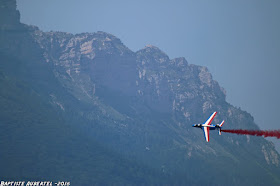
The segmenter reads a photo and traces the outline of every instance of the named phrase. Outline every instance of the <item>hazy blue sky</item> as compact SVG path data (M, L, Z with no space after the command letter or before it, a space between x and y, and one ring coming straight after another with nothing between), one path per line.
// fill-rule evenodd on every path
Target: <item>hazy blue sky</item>
M230 103L247 111L253 115L257 124L263 129L280 129L280 72L280 0L194 0L190 1L184 0L143 0L139 1L127 0L17 0L22 22L38 26L42 31L64 31L74 33L104 31L112 34L121 39L124 44L134 51L138 50L149 44L155 45L168 54L170 58L185 57L189 63L207 66L213 76L227 92L227 99Z

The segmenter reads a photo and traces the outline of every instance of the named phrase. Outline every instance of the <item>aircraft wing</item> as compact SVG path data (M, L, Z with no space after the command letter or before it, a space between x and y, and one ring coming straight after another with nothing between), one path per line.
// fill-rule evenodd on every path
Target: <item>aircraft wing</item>
M205 139L208 143L209 141L209 127L203 127L203 128Z
M214 112L205 123L205 125L210 125L212 121L217 113L218 112Z

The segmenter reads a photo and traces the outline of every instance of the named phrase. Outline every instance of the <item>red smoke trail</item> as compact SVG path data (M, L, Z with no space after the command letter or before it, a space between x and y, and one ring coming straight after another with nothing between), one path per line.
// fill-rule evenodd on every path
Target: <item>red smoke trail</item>
M234 130L221 130L221 131L229 133L233 133L241 135L251 135L258 136L271 137L275 137L279 139L280 139L280 130L262 131L264 130L247 130L238 129Z

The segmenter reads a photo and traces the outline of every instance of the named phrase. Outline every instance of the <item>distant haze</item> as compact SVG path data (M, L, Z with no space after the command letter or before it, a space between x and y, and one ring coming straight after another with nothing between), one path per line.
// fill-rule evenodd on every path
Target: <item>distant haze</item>
M18 8L21 14L21 22L38 26L42 31L62 31L74 33L104 31L112 34L121 39L124 44L135 52L148 44L155 45L164 51L170 58L185 57L191 63L206 66L220 85L226 89L228 102L247 111L253 115L257 124L263 129L279 129L280 103L280 72L280 10L280 0L249 0L245 1L241 0L231 1L227 0L201 1L187 1L183 0L165 1L148 0L138 1L121 0L117 1L109 0L98 1L94 0L85 0L81 1L67 0L18 0Z

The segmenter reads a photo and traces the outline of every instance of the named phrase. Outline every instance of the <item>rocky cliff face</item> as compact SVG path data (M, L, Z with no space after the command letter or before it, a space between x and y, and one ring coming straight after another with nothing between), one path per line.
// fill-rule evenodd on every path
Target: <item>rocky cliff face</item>
M1 58L0 79L3 83L1 90L21 91L24 87L23 95L30 99L16 98L10 99L5 92L1 92L0 100L3 105L19 105L14 108L26 108L28 113L37 121L44 123L42 127L48 131L49 123L56 123L57 130L62 132L60 143L72 146L73 133L79 130L83 137L74 144L85 152L81 155L75 147L72 151L61 147L69 153L62 153L48 157L56 161L60 158L69 164L73 163L78 170L74 173L77 177L85 175L86 185L91 182L102 184L113 184L113 182L104 182L104 178L112 177L120 184L195 184L218 185L212 178L218 173L224 173L218 183L232 185L279 184L279 155L275 150L273 144L262 138L227 134L219 136L213 131L210 136L210 143L205 143L202 131L192 128L192 124L205 121L213 111L218 111L218 115L212 123L218 123L224 119L226 128L241 128L258 129L251 114L234 107L225 101L225 90L214 80L207 68L191 64L184 58L169 59L168 55L155 46L148 45L143 49L133 53L116 37L105 32L73 34L61 32L42 32L36 27L20 24L18 12L15 8L15 1L1 1L1 14L10 18L1 20ZM30 103L33 110L44 111L45 115L39 117L28 111ZM11 112L5 112L8 119L0 120L4 124L8 121L13 121ZM44 153L40 153L34 158L40 161L48 152L42 147ZM29 95L30 91L40 103L34 106ZM76 159L92 163L90 168L84 163L81 167ZM70 179L73 173L63 174L64 170L57 174ZM102 177L86 174L85 169L95 172ZM48 143L48 139L37 136L43 144ZM121 157L120 162L110 158L113 153L117 160ZM206 176L200 180L195 179L202 174ZM104 154L105 160L99 157L98 153ZM5 163L10 162L11 158L5 157ZM6 177L14 178L11 174L5 173ZM28 129L32 131L36 128L32 125ZM15 178L23 178L19 172ZM54 118L51 122L47 119L41 120L49 117ZM7 27L12 28L19 32L13 32ZM114 166L121 167L115 172ZM7 86L8 82L12 82L13 86ZM11 100L21 100L17 104ZM108 150L100 150L100 145ZM28 171L35 177L34 171ZM24 118L18 111L19 118ZM28 126L29 120L23 123ZM48 173L48 178L54 178ZM109 172L104 170L109 167ZM59 169L64 166L60 164Z
M223 118L225 118L227 128L246 128L257 129L258 127L254 124L253 117L249 114L232 106L225 101L225 90L214 80L206 67L190 64L183 58L170 59L165 53L155 46L148 45L135 53L128 49L119 39L112 35L104 32L90 33L86 33L74 35L66 33L56 32L44 33L36 28L33 34L37 42L45 52L45 62L53 64L54 72L64 86L69 90L73 90L80 93L75 95L79 100L82 96L90 99L109 98L104 95L114 95L117 99L125 97L129 100L131 98L138 101L128 103L124 102L118 102L118 104L127 104L137 112L142 109L150 111L169 115L173 121L171 125L175 125L184 135L189 147L194 146L199 150L204 152L204 148L212 148L202 142L199 146L193 142L193 138L188 139L189 136L198 135L195 139L202 138L201 131L192 130L190 127L192 123L205 120L207 116L215 110L219 113L218 119L213 120L217 123ZM235 144L240 144L240 139L246 139L246 144L251 143L250 137L230 136L220 139ZM278 156L272 156L276 159L269 162L277 162ZM117 110L122 114L128 114L122 110ZM261 153L262 145L257 145ZM210 151L214 153L218 153L214 148ZM263 158L267 157L264 152L263 154ZM270 147L269 143L263 140ZM278 162L274 164L278 167ZM215 134L213 137L216 140Z

